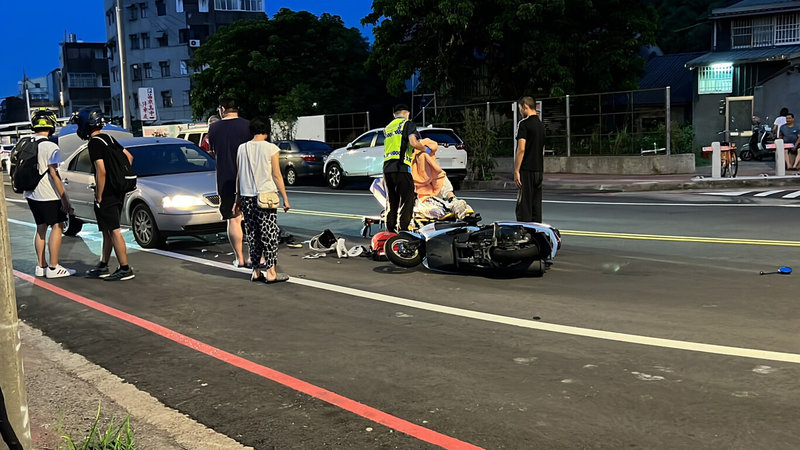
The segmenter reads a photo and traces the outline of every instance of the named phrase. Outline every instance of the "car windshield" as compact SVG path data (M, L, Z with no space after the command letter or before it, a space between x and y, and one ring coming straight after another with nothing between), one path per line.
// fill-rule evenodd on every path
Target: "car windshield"
M440 144L445 144L458 145L463 144L461 140L453 131L443 130L433 130L419 129L422 138L428 138Z
M190 143L184 144L163 144L134 147L129 149L134 157L132 166L135 173L140 177L196 172L208 172L215 171L215 161L204 151Z
M300 151L332 151L331 147L325 143L320 141L304 140L295 141Z

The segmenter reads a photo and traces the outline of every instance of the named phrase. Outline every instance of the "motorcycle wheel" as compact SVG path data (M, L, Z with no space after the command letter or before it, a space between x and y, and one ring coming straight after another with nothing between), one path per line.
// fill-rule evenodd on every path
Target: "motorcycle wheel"
M739 157L742 161L749 161L754 159L754 155L752 151L748 148L745 148L740 152Z
M421 240L401 235L397 235L392 237L386 241L384 249L387 257L391 262L398 266L410 268L419 265L425 256L423 243Z

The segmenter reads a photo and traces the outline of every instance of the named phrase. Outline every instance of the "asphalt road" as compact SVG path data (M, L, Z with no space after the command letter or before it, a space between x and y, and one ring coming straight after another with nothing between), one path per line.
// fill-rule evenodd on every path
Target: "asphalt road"
M246 274L232 269L227 242L212 236L171 241L166 252L131 250L130 259L138 277L128 282L110 283L74 277L34 286L29 281L35 263L31 247L32 219L24 203L7 187L19 316L65 346L215 430L256 448L464 448L467 444L487 448L799 448L800 354L797 275L758 275L781 266L799 267L798 200L748 197L714 197L688 191L640 195L581 192L546 192L544 218L563 231L563 249L545 277L504 279L431 273L424 269L406 270L364 258L303 260L308 249L279 248L279 268L293 277L289 283L268 286L249 283ZM319 186L291 189L292 213L279 215L279 223L300 239L327 228L357 244L361 215L377 213L377 204L364 189L333 192ZM99 236L89 225L81 236L63 241L62 264L83 271L96 262ZM513 198L509 193L467 192L461 194L488 221L513 218Z

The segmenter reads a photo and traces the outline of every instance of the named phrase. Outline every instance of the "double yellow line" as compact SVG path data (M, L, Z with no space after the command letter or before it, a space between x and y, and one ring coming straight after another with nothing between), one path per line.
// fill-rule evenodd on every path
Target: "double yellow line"
M746 245L774 246L789 247L800 247L800 241L788 241L753 239L728 238L685 236L621 233L601 232L573 230L560 230L561 234L567 236L573 236L597 238L655 241L721 244ZM306 210L298 210L292 209L288 213L324 217L346 219L362 220L364 216L353 214L325 212Z
M683 242L701 243L724 244L749 245L800 247L800 242L796 241L788 241L730 238L724 238L685 236L659 235L641 234L599 232L572 230L560 230L562 235L587 237L622 239L660 241Z

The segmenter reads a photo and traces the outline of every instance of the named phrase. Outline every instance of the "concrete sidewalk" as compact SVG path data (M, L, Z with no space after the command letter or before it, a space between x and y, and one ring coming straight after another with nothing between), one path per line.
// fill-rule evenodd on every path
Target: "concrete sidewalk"
M728 188L800 186L800 172L788 171L784 177L775 177L775 167L773 161L740 161L737 178L711 178L711 166L699 166L694 173L670 175L605 175L554 173L545 173L544 182L544 190L576 190L628 192L691 189L713 189ZM495 180L487 181L463 180L461 190L517 190L512 176L508 173L498 173Z

